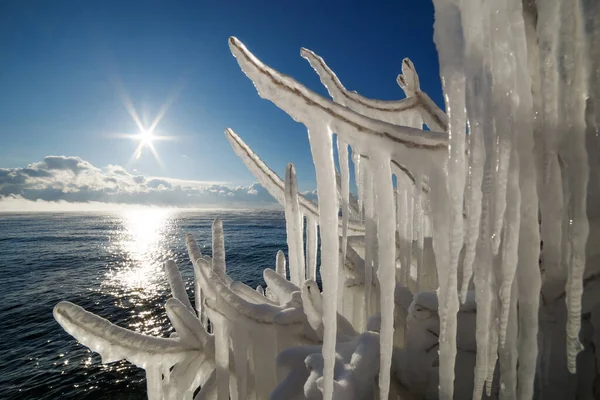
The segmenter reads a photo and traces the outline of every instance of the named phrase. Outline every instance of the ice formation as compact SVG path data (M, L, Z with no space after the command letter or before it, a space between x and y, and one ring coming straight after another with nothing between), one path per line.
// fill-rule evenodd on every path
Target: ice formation
M68 302L58 303L53 314L64 329L85 345L100 353L104 362L126 359L146 370L149 399L206 399L367 399L470 398L530 399L599 398L600 360L600 156L600 3L594 0L435 0L434 40L438 50L446 113L421 90L415 65L405 58L397 82L407 97L397 101L372 100L346 89L322 58L306 48L300 52L318 74L333 100L321 96L262 62L235 37L228 40L232 54L260 94L307 127L315 167L319 201L317 205L298 192L294 165L289 165L282 180L229 128L225 137L252 173L285 209L289 260L279 251L273 268L264 270L265 287L251 288L227 276L223 224L219 218L213 223L212 258L202 255L191 235L186 240L195 275L193 306L173 261L165 265L173 296L165 306L176 333L169 338L148 337L119 327ZM353 170L358 197L349 189ZM315 281L318 270L323 280L323 292ZM333 156L337 145L339 172Z

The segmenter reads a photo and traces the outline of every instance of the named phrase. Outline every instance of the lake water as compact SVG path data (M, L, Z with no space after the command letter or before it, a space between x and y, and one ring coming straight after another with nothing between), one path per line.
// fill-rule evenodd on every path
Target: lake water
M191 297L193 271L185 246L185 233L192 233L204 253L210 255L212 220L219 215L224 221L227 270L231 277L253 286L263 284L262 271L266 267L274 268L277 250L286 250L284 214L280 211L174 211L162 209L141 209L112 213L54 213L0 214L0 399L146 399L144 371L126 362L102 365L99 357L62 330L51 314L54 305L62 300L71 301L123 327L158 336L168 336L172 331L163 305L171 295L161 263L172 258L179 267Z

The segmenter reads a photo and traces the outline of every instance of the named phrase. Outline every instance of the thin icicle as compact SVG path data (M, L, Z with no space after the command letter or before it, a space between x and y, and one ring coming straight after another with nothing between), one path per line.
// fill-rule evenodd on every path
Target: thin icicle
M299 286L306 280L305 274L302 217L299 208L298 193L295 169L293 164L288 164L286 169L285 184L285 207L286 227L288 250L290 277L290 281Z
M339 161L341 177L341 190L342 224L342 238L341 261L341 265L343 265L346 255L346 251L348 232L348 224L350 211L349 208L349 187L350 181L348 149L348 144L342 139L338 137L337 141Z
M205 322L207 318L206 316L206 312L204 308L204 298L201 286L200 281L196 275L196 271L194 271L194 303L197 315L200 320L205 327L207 326ZM202 257L201 251L199 249L197 244L192 235L188 233L186 236L186 246L191 260L194 261L198 258Z
M517 304L517 285L515 282L511 288L509 311L504 344L500 346L499 351L500 373L500 391L499 396L500 400L512 400L517 398L517 366L518 354L517 343L518 327Z
M424 216L422 200L423 201L423 191L415 190L414 205L414 214L416 241L417 283L418 291L435 290L434 288L430 288L428 287L426 266L424 264ZM415 184L417 188L421 186L423 181L422 175L418 175L415 181Z
M399 253L396 257L400 263L400 284L407 286L410 279L410 274L413 234L413 212L412 207L413 203L412 199L413 185L403 173L399 174L397 172L396 177L397 181L396 194L396 227L400 240Z
M376 254L376 241L377 229L375 221L374 212L375 207L374 203L373 184L373 178L370 169L370 160L365 159L362 163L362 173L364 192L364 203L366 231L364 242L365 250L365 291L364 306L366 319L364 322L366 324L370 316L371 304L371 295L373 278L374 264Z
M306 257L307 275L307 279L316 280L317 252L318 238L318 220L311 217L307 216L306 221Z
M498 312L498 298L493 298L491 306L489 333L488 362L485 388L487 397L490 397L492 388L495 368L498 358L498 331L499 327L497 314ZM496 293L496 273L490 274L492 292ZM494 269L497 269L497 265L494 265ZM495 264L498 262L495 259Z
M395 235L396 231L393 190L390 158L380 153L373 162L375 181L375 190L377 194L377 210L375 214L377 222L377 239L379 254L379 263L378 276L380 284L381 320L380 361L379 387L380 399L387 400L390 388L390 379L392 358L394 323L394 293L396 281L395 274Z
M319 206L321 241L321 276L323 283L323 313L324 335L322 352L324 360L323 379L323 400L331 400L333 395L333 387L337 325L337 297L339 249L338 228L338 204L336 192L335 169L333 160L332 137L331 131L318 127L309 127L309 134L310 144L316 169L317 187L319 195Z
M361 220L363 219L364 215L363 216L364 211L363 206L364 195L363 193L364 189L362 183L363 182L361 168L361 157L355 148L352 148L352 159L354 166L354 174L355 182L357 189L359 216Z

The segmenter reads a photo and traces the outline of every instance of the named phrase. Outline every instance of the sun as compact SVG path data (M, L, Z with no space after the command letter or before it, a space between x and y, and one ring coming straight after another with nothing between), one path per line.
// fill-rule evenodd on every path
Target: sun
M152 146L153 141L157 139L157 138L153 133L152 131L148 130L143 130L139 133L138 138L140 142L140 145L144 147L147 146L149 147Z

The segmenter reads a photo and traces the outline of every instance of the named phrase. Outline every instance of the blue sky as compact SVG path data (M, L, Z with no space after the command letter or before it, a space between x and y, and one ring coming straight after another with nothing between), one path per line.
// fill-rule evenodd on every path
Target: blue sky
M403 57L411 57L420 75L422 88L441 106L442 100L436 51L433 42L433 6L427 1L352 2L294 1L221 2L191 1L36 1L14 0L0 2L0 51L4 55L0 71L0 169L23 168L49 155L79 157L97 168L118 164L133 174L189 180L228 182L232 184L251 184L255 180L234 154L222 132L230 126L281 176L288 162L295 163L301 190L313 189L315 183L306 130L269 102L259 98L252 84L239 69L227 46L227 38L233 35L241 40L264 62L322 94L327 95L316 74L300 54L300 47L307 47L323 57L347 87L369 97L384 99L403 98L402 92L395 82ZM155 143L162 166L146 150L138 160L131 160L137 144L132 140L113 138L116 133L137 134L138 129L127 112L120 93L127 93L139 114L150 122L167 99L174 99L156 132L176 139Z

